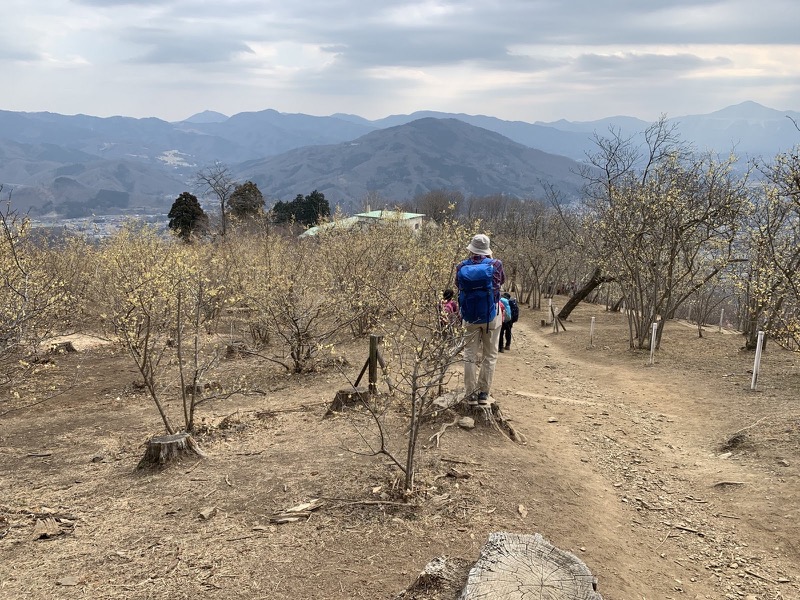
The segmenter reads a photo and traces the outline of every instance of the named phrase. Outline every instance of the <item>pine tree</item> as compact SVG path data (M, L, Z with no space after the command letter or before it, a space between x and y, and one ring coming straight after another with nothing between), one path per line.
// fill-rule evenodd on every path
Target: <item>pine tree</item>
M189 242L193 234L201 233L206 230L208 223L208 218L199 203L197 197L188 192L183 192L174 202L168 214L169 220L168 227L176 233L184 242Z

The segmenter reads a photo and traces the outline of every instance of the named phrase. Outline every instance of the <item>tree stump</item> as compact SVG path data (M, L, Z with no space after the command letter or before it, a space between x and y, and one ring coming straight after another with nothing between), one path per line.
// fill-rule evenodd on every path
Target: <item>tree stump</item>
M70 340L61 342L55 343L50 346L48 350L48 354L59 354L74 353L78 351Z
M466 404L468 410L482 418L499 432L512 441L521 444L527 444L527 438L513 426L510 421L503 413L498 402L491 396L488 399L488 404L482 405L470 405ZM479 421L476 417L475 422Z
M370 396L368 388L360 386L358 387L349 387L338 390L331 404L326 412L325 416L330 416L335 412L339 412L346 407L349 406L365 403L369 401Z
M556 548L539 534L530 535L498 532L492 533L482 549L478 560L471 569L459 600L603 600L596 590L596 579L582 561L571 553Z
M446 425L431 437L429 441L436 441L437 446L447 427L458 424L467 429L472 429L481 420L493 427L504 437L519 444L527 444L527 438L511 424L511 420L504 415L499 404L493 397L489 396L487 404L470 405L466 400L465 392L461 390L447 393L433 400L434 416L436 416L441 412L452 412L457 415L473 420L471 425L462 425L458 422L458 418L453 422Z
M172 462L187 457L202 457L206 456L189 433L185 432L174 434L154 437L148 440L145 454L137 465L137 469L162 469Z
M245 343L240 341L234 341L226 346L225 355L225 359L235 359L242 358L250 354L247 347Z
M397 596L395 600L453 600L463 588L470 566L467 561L448 557L440 556L430 561L412 584Z

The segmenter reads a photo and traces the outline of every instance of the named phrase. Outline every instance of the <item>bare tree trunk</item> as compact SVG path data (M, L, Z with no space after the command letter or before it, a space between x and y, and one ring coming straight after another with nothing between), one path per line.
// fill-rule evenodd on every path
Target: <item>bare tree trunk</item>
M588 281L579 289L573 295L558 314L558 318L562 320L566 320L574 308L592 292L596 288L600 285L605 282L613 281L613 278L602 275L600 267L596 267Z

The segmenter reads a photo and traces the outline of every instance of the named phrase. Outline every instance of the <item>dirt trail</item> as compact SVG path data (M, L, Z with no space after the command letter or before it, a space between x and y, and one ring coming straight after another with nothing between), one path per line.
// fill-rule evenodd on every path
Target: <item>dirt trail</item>
M541 533L558 547L579 555L597 577L605 600L679 599L772 600L800 599L800 406L800 362L797 356L768 351L761 392L749 391L751 355L738 353L735 335L698 337L690 327L668 325L655 366L647 366L647 354L628 351L624 316L581 305L564 333L537 326L541 313L526 311L514 330L512 351L500 355L492 394L528 441L524 446L504 439L484 422L471 430L449 427L437 446L429 437L454 417L442 413L422 431L415 495L404 502L398 488L399 470L383 456L371 456L361 441L375 439L371 420L363 409L322 418L344 377L334 370L292 377L250 358L227 361L221 374L235 381L246 370L261 393L204 403L199 438L209 457L197 463L177 465L160 473L136 473L142 442L162 426L125 353L108 346L79 348L39 370L18 399L0 397L0 408L28 404L53 389L65 390L48 401L5 413L0 430L0 598L130 600L176 597L308 600L396 598L430 559L443 554L474 561L489 532ZM320 497L327 503L307 520L279 525L269 522L274 512ZM386 414L392 449L402 456L408 414L397 398ZM36 539L35 520L50 514L62 515L75 526L51 539ZM354 372L362 365L367 347L361 339L346 349ZM587 348L589 316L597 317L596 345ZM741 443L724 450L720 445L744 427ZM210 519L199 515L210 507L217 511Z
M569 332L556 335L549 328L517 323L512 351L500 354L494 393L515 417L519 427L529 435L537 473L532 473L532 486L545 470L560 484L550 491L538 485L536 510L547 504L540 532L556 544L577 552L597 575L607 598L799 598L797 583L777 583L792 576L800 559L797 470L789 478L725 455L716 446L739 427L737 410L728 410L729 400L717 381L680 371L667 364L646 365L647 356L620 356L600 347L582 347L580 339L588 346L588 328L569 323ZM780 497L791 500L792 512L786 513Z

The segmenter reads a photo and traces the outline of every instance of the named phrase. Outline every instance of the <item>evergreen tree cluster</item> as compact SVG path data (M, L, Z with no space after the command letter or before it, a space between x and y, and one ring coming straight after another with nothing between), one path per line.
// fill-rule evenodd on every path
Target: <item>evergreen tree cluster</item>
M329 218L331 213L329 204L322 192L316 190L305 196L299 194L290 202L277 201L271 212L273 222L277 224L297 223L307 226L315 225L324 219ZM182 240L188 242L195 236L206 233L209 227L209 218L201 206L196 196L188 192L182 192L174 202L168 214L168 227ZM228 212L233 216L242 221L263 215L265 203L264 196L255 183L248 181L235 187L226 201Z
M298 194L294 200L290 202L278 201L272 209L274 221L279 224L295 222L308 226L312 226L317 224L324 219L330 217L330 206L323 193L316 190L305 196Z

